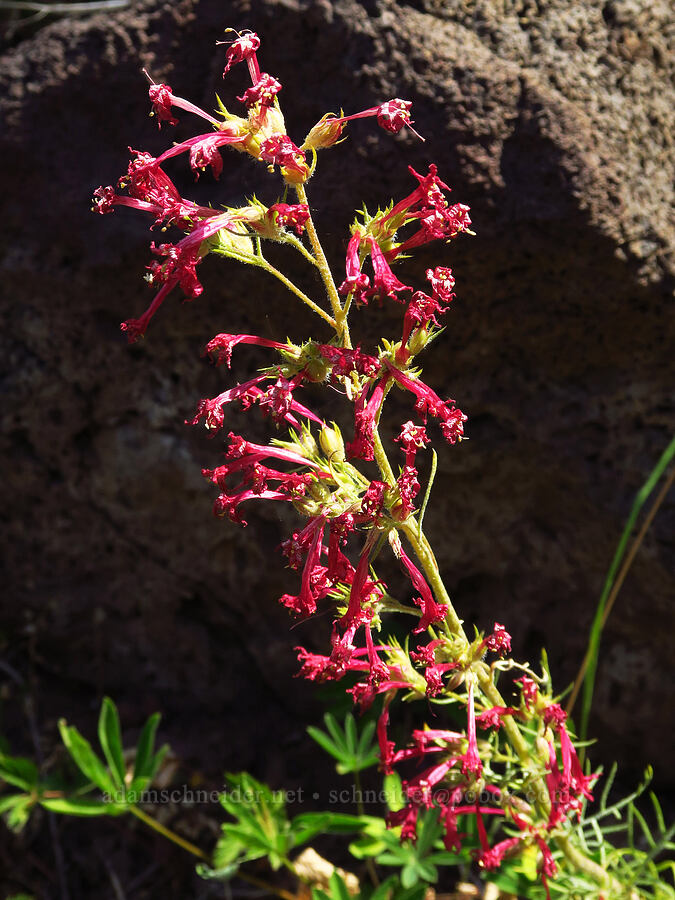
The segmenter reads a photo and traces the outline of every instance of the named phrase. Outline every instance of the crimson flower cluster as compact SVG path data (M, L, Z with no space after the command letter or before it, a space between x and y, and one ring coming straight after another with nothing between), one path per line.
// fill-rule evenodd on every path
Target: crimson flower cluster
M334 334L329 340L277 341L250 334L217 333L204 350L216 365L230 367L235 346L253 345L277 354L274 362L253 377L200 402L190 424L204 424L212 436L224 429L228 406L257 407L274 423L277 435L264 445L230 431L223 463L202 473L218 489L213 512L246 526L242 506L252 500L279 501L293 505L302 522L280 546L288 567L299 572L297 594L284 593L279 602L301 620L330 610L332 619L329 647L324 655L299 646L300 675L314 681L343 681L361 711L370 708L381 695L377 729L381 768L386 774L403 767L404 808L389 814L388 825L401 828L401 839L415 841L419 811L437 807L448 851L462 845L461 818L475 816L480 841L477 862L489 870L527 846L538 846L543 884L557 871L548 841L589 797L593 776L584 775L565 724L565 716L530 673L520 677L517 704L490 703L491 673L511 651L511 638L502 624L469 642L454 618L418 515L420 480L417 455L428 447L430 419L451 446L463 440L466 417L453 400L440 398L422 379L414 359L437 334L454 296L455 278L447 265L427 269L424 291L401 281L392 268L404 254L429 243L472 232L468 206L447 200L448 189L432 163L424 176L409 168L416 185L405 198L372 216L364 209L352 226L344 263L344 278L337 288L323 262L304 187L316 166L317 151L337 145L349 122L371 117L390 134L412 129L411 103L396 98L349 116L324 115L299 146L289 138L279 104L280 81L259 69L259 36L246 31L227 45L224 75L241 62L247 63L252 85L238 98L246 114L234 115L221 104L213 115L174 94L169 85L150 82L149 97L159 125L175 125L180 110L207 122L212 130L171 146L157 158L136 150L118 185L97 188L94 207L102 214L124 205L148 214L152 228L175 229L184 235L170 243L152 244L147 280L157 291L144 314L121 324L131 342L143 337L153 316L176 286L191 300L202 292L196 268L209 253L216 253L280 276L261 251L269 239L301 252L321 271L331 305L330 314L296 288L293 292L332 326ZM223 172L225 147L278 170L286 187L283 198L268 206L254 199L239 208L213 209L182 197L163 165L185 153L196 178L208 168L217 180ZM402 748L389 738L390 714L396 699L452 702L465 708L465 728L417 728ZM401 304L401 333L368 352L352 345L346 318L350 309L376 302ZM533 750L533 768L515 786L499 771L499 735L512 732L517 723L537 732L541 751ZM302 402L302 390L311 385L328 385L352 410L349 440ZM382 405L394 387L409 394L414 415L389 436L401 456L398 474L391 468L379 427ZM407 603L395 599L375 571L376 560L388 544L405 578ZM411 624L407 646L382 635L386 616L402 611ZM484 818L499 817L512 833L490 845ZM531 802L521 796L539 768L547 796ZM287 203L287 190L296 191L298 203ZM377 464L380 477L372 478L372 462Z

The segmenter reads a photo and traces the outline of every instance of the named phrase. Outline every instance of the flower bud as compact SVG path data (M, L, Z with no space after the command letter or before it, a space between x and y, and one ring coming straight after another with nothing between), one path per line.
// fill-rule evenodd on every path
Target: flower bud
M319 441L322 449L331 462L345 462L345 449L343 440L339 428L334 422L332 427L324 426L320 432Z
M318 446L312 434L307 430L303 429L296 442L300 454L308 458L311 458L318 454Z
M305 150L310 149L316 150L329 147L338 142L345 127L346 123L341 121L329 113L322 117L320 121L314 125L306 137L301 149Z
M430 336L426 328L418 328L412 334L407 345L408 349L412 355L417 355L424 349L429 341Z

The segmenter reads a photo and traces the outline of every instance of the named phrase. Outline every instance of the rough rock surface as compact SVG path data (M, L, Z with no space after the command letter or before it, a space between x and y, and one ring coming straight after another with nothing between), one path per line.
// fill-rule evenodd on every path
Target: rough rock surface
M254 27L262 36L264 67L282 80L286 122L299 139L326 110L356 111L393 95L413 99L416 127L428 141L386 135L367 123L353 123L350 142L323 156L310 196L338 270L354 205L383 203L411 188L406 168L436 162L457 199L471 204L477 235L417 257L416 272L441 261L454 268L459 289L444 337L427 353L426 379L468 412L470 442L443 451L427 522L449 587L466 622L507 624L520 653L533 659L545 642L560 690L572 679L582 655L592 611L633 497L673 433L673 160L672 13L667 2L624 0L584 6L570 0L399 4L351 0L304 2L185 0L171 6L148 0L121 12L54 22L0 57L0 131L3 405L2 413L4 598L0 652L33 696L45 748L56 744L56 720L62 713L89 730L102 693L115 697L132 730L155 708L166 710L166 734L187 771L247 768L278 785L321 780L329 768L308 774L314 754L301 733L314 693L295 680L293 644L323 641L322 630L294 629L273 600L294 582L271 557L291 521L275 509L251 511L247 532L209 517L211 494L199 467L213 465L221 446L182 426L199 396L214 396L227 376L199 362L198 351L216 330L302 335L310 325L272 283L256 281L234 263L204 263L205 294L192 305L171 300L153 323L143 344L128 348L118 334L118 321L140 313L148 301L141 275L148 260L147 221L122 209L102 220L89 213L91 191L126 170L127 144L158 153L174 136L149 120L142 66L206 109L217 90L230 106L244 85L244 72L222 84L223 51L213 45L226 25ZM665 502L626 581L605 637L593 728L599 760L617 757L629 776L653 761L661 784L672 782L671 752L660 737L673 730L672 651L675 505ZM187 195L229 204L254 191L271 201L275 183L248 160L232 157L216 188L207 175L197 185L176 165ZM11 689L7 718L17 749L31 752ZM372 337L383 317L395 335L398 310L363 316ZM243 351L232 371L241 381L262 356ZM175 135L194 134L186 114Z

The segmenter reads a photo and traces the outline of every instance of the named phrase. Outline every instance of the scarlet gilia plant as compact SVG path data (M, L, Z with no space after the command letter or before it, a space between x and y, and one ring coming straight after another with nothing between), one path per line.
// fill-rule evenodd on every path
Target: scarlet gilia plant
M148 214L152 228L175 231L174 242L152 243L148 280L157 292L144 313L121 324L130 342L145 337L150 322L175 288L191 300L203 292L196 269L207 255L219 255L263 270L277 279L318 317L321 339L294 334L293 340L271 340L251 334L216 333L204 349L215 365L230 368L237 345L254 345L273 357L253 376L199 402L191 423L225 435L224 459L202 474L215 489L214 513L245 526L245 506L254 500L292 505L299 524L280 546L286 565L298 572L297 592L278 598L294 620L330 613L333 621L323 654L298 646L299 676L318 682L341 682L359 711L374 710L380 770L401 779L401 800L387 815L388 832L410 847L419 839L421 823L434 819L448 862L469 843L475 864L489 876L508 863L530 866L532 896L575 883L584 885L580 896L624 897L627 891L599 856L590 854L577 825L599 777L582 769L565 714L552 695L549 676L511 658L511 637L498 621L489 634L468 634L447 592L422 523L424 509L418 460L439 437L460 453L467 417L453 400L441 398L424 380L417 358L439 333L454 296L455 278L446 261L448 244L472 234L468 206L449 201L449 189L433 164L423 173L410 168L410 193L374 213L362 208L351 226L342 275L335 280L311 217L306 186L316 168L318 153L343 141L349 123L368 118L387 132L414 131L410 102L394 98L350 115L326 113L300 144L289 138L279 100L281 82L259 69L259 36L246 31L227 44L224 76L240 62L248 66L252 85L239 98L241 114L232 113L220 102L213 114L174 94L170 85L151 82L148 94L159 126L174 126L183 112L200 119L209 130L172 146L156 158L137 150L118 184L95 191L95 207L102 215L124 205ZM279 201L268 206L253 197L239 206L218 209L183 198L162 165L184 154L197 179L207 170L218 180L227 150L246 155L280 177ZM367 350L354 341L351 328L360 306L399 304L401 329ZM312 298L266 258L263 248L271 240L302 256L323 281L323 296ZM230 405L257 408L270 420L272 438L261 445L225 427ZM303 402L303 389L311 385L330 388L330 397L352 411L348 435ZM417 248L437 242L445 263L428 269L424 285L407 284L398 263ZM394 388L409 396L411 413L394 431L380 428L383 405ZM418 701L419 723L408 737L394 741L392 723L402 704ZM397 598L376 572L384 554L393 554L403 575ZM393 615L406 624L405 641L390 635Z

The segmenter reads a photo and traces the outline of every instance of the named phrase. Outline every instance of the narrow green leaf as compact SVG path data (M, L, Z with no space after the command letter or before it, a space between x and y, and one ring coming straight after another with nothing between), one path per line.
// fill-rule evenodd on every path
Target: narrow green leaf
M153 752L156 732L161 718L160 713L155 713L148 718L140 734L136 750L133 774L134 778L142 777L146 777L154 775L153 769L154 757Z
M44 808L56 813L70 815L91 817L105 815L118 815L126 811L126 806L103 802L92 798L60 797L58 798L41 798L39 802Z
M664 451L644 484L637 494L607 574L591 627L587 651L588 662L582 686L582 707L579 737L584 741L587 735L599 655L601 637L604 626L603 619L607 602L627 549L629 540L640 510L651 494L665 470L675 455L675 438L673 438Z
M85 776L102 791L114 795L116 790L115 785L106 768L93 751L90 744L77 730L74 726L68 726L63 718L59 723L59 728L62 740L75 763Z
M375 723L372 721L366 723L361 733L356 754L360 757L369 757L372 753L371 745L373 736L375 729Z
M13 794L7 795L0 796L0 816L15 806L21 801L23 801L32 799L25 794Z
M387 806L390 811L394 812L402 809L404 805L404 800L401 779L397 772L393 772L384 776L383 783Z
M104 697L99 718L98 729L98 737L113 778L118 788L122 789L126 787L125 781L126 771L124 760L119 717L116 706L110 698Z
M416 885L419 879L417 868L414 864L409 863L402 868L400 876L401 884L404 888L410 888Z
M327 712L324 716L324 722L335 743L335 745L345 756L349 751L345 740L345 736L333 715Z
M355 720L352 713L348 712L345 718L344 726L344 730L347 747L351 755L356 755L358 748L358 735Z
M13 831L18 833L23 829L29 818L30 812L34 805L33 797L24 795L5 812L7 826Z
M364 836L349 844L349 853L357 859L363 859L377 856L387 849L387 843L380 838L372 836Z
M330 755L339 760L344 760L344 754L338 749L335 744L327 734L314 726L307 727L307 732L313 740L317 743Z
M337 871L333 871L329 884L332 900L352 900L350 893L344 881Z
M218 868L212 868L205 864L201 863L197 865L196 870L198 875L205 880L228 881L234 877L239 869L240 864L237 862Z
M20 757L12 757L8 755L0 753L0 779L14 786L29 791L35 788L38 778L38 770L35 764L31 760Z

